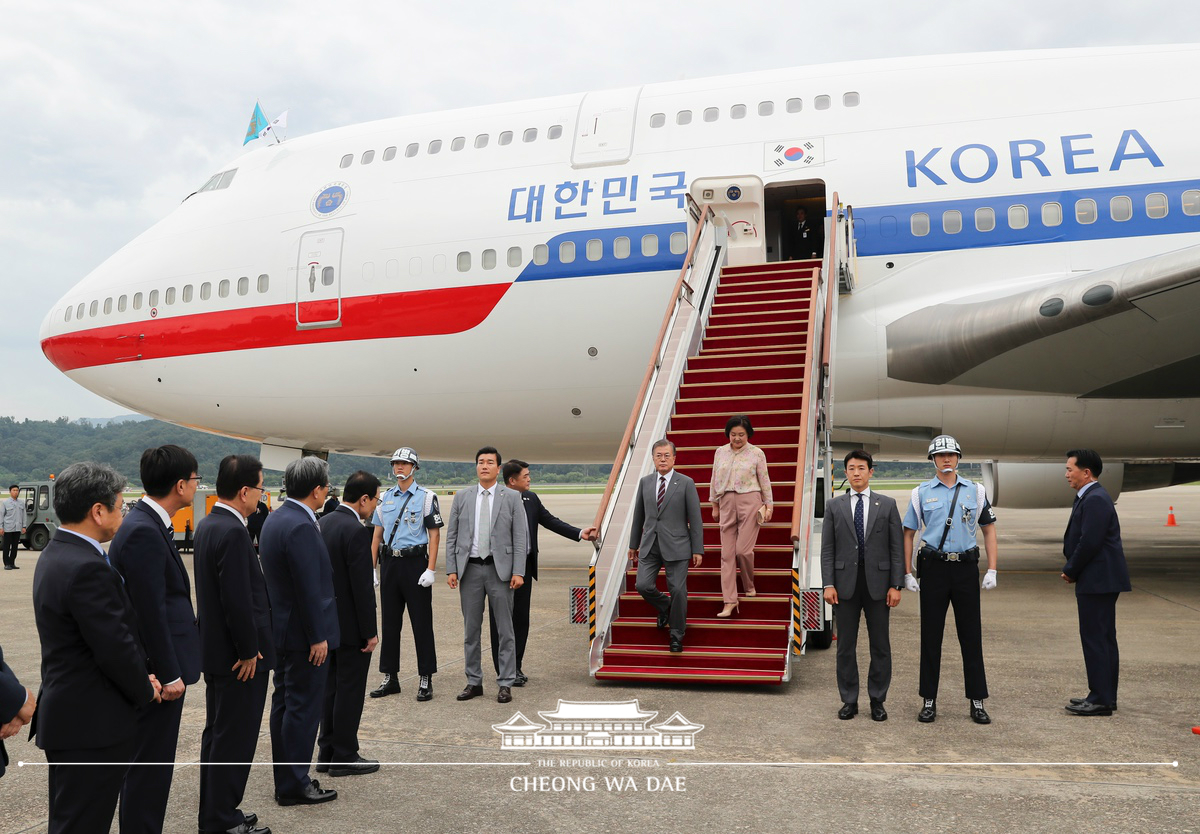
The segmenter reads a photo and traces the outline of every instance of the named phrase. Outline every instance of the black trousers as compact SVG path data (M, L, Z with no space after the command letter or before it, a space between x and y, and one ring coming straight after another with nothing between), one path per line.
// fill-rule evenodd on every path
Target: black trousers
M14 532L4 532L3 536L2 553L4 565L15 565L16 557L21 535L20 531Z
M431 675L437 673L437 659L433 627L432 588L421 587L417 581L427 568L427 558L419 556L381 558L380 562L381 640L379 655L379 668L381 672L392 675L399 673L400 639L404 623L404 614L407 607L417 657L417 670L419 675Z
M368 673L372 654L355 647L338 648L330 653L328 662L330 666L318 743L318 762L351 764L356 761L359 751L358 731L364 706Z
M253 678L247 681L238 681L234 675L205 675L206 721L201 740L198 828L202 831L224 831L243 823L244 816L240 809L260 733L270 671L260 663ZM216 766L203 766L207 763L229 763Z
M275 789L280 796L296 796L302 794L311 780L308 773L323 708L329 665L328 659L320 666L314 666L309 662L307 650L285 650L280 647L277 651L279 665L274 674L274 687L270 717L270 728Z
M1119 674L1119 653L1116 634L1115 607L1119 592L1096 594L1077 594L1077 600L1080 634L1089 688L1088 701L1109 706L1117 704L1117 694Z
M865 615L869 640L870 658L867 687L869 698L874 701L885 701L889 690L892 671L889 628L890 611L884 599L872 599L865 585L865 578L860 574L855 593L849 597L840 597L834 613L838 636L836 661L838 689L843 703L858 703L860 683L856 649L860 622Z
M150 763L174 763L185 694L177 700L148 704L139 714L135 739L135 751L121 791L118 815L122 834L162 834L174 768L172 764L145 764Z
M515 639L516 669L521 670L529 633L530 623L531 593L534 580L526 576L524 584L513 592L512 619ZM499 668L498 650L500 640L494 613L489 605L489 616L492 660L498 674Z
M48 766L49 807L48 834L109 834L121 787L134 751L134 740L131 738L115 746L97 749L44 750ZM84 766L73 766L77 762Z
M922 555L918 557L921 588L919 595L921 620L920 630L921 640L919 693L922 698L937 698L939 682L942 644L948 607L953 606L958 639L962 657L966 698L982 700L988 697L982 645L980 594L980 580L977 560L965 562L949 562Z

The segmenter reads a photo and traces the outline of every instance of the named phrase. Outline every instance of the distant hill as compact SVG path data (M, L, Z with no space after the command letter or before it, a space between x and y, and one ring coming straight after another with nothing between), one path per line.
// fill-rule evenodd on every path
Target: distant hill
M127 422L142 422L154 419L144 415L136 414L125 414L107 418L80 418L72 422L79 424L86 423L95 426L103 426Z

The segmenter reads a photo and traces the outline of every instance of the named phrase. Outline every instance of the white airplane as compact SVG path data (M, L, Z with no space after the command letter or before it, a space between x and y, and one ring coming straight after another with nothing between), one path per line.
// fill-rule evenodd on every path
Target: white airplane
M1081 444L1122 462L1125 488L1160 486L1196 476L1200 438L1200 156L1195 152L1200 45L966 55L857 62L643 86L378 121L270 144L258 141L157 224L113 255L55 303L41 327L42 347L49 360L83 387L132 409L173 422L262 442L265 460L305 449L381 455L406 442L433 459L467 459L483 442L540 461L611 461L686 248L685 194L728 216L741 262L785 259L796 207L826 216L834 192L854 208L858 286L840 298L835 371L834 441L876 449L883 458L922 459L929 438L945 430L960 439L969 460L996 459L989 474L997 503L1061 501L1063 451Z

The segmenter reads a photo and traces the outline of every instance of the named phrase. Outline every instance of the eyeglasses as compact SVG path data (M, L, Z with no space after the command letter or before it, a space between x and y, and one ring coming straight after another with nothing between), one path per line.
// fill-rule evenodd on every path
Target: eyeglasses
M198 475L194 475L184 480L194 480L198 481L202 480L202 477Z

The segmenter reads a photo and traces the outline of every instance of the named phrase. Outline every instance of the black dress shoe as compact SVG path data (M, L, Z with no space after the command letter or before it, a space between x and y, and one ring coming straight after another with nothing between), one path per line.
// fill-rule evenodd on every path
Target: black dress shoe
M918 715L918 721L922 723L932 723L936 718L936 704L935 699L924 699L923 706Z
M681 640L673 638L670 640L669 651L672 653L683 653L683 644Z
M397 678L391 674L385 674L384 678L379 687L369 693L371 698L379 698L394 694L398 694L402 691Z
M1070 698L1070 704L1076 706L1088 703L1092 703L1086 697L1082 698ZM1114 712L1118 710L1118 705L1114 703L1111 706L1111 708Z
M1113 706L1098 704L1084 701L1086 702L1076 705L1074 704L1066 706L1065 709L1072 714L1083 716L1111 716L1113 713Z
M837 714L839 719L844 720L851 720L858 712L858 707L857 703L843 703Z
M872 699L871 702L871 718L875 721L886 721L888 717L886 710L884 707L883 702Z
M267 826L257 827L252 823L248 822L244 822L224 832L208 832L200 829L200 834L270 834L270 830Z
M982 700L977 700L973 699L970 703L970 717L975 723L984 725L992 723L990 717L984 708Z
M420 683L416 699L419 703L431 700L433 696L432 684L431 679L432 675L422 675L420 678Z
M518 668L514 681L513 686L522 687L528 682L528 677Z
M258 821L257 813L243 813L244 822L252 827L256 825Z
M500 686L498 690L497 701L500 703L510 703L512 700L511 688L508 686Z
M359 755L354 762L349 764L331 764L329 768L329 772L332 777L337 777L363 775L379 771L380 768L379 761L367 759Z
M317 762L314 769L316 772L321 774L328 773L330 769L330 764L327 762Z
M483 695L483 689L482 685L468 685L455 697L459 701L465 701Z
M320 788L318 781L313 779L306 787L303 793L296 795L283 795L276 793L275 798L278 805L285 806L319 804L337 799L337 790L324 790Z
M668 626L669 612L667 613L658 613L657 618L657 628L662 629L666 629Z

